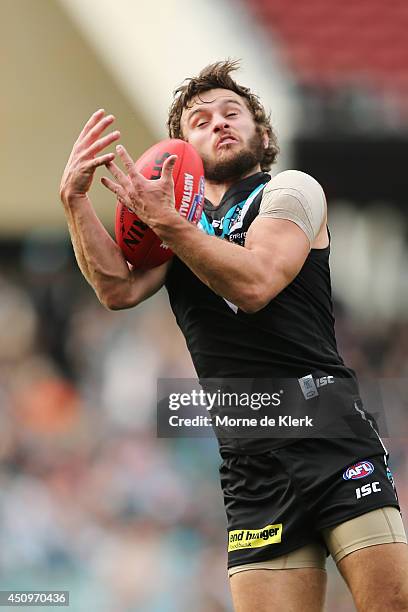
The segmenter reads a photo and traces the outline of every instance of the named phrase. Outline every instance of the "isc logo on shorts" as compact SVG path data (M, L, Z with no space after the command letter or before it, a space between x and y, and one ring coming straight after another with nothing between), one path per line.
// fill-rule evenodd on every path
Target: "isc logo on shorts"
M349 467L343 474L343 480L354 480L367 477L374 472L374 466L371 462L367 461L361 461Z
M230 531L228 539L228 552L246 548L253 548L260 547L281 542L282 530L282 524L277 524L275 525L268 525L260 529L252 530L247 530L243 529Z
M356 488L355 492L356 494L356 498L359 499L368 495L372 495L370 494L375 493L381 492L380 482L376 481L378 482L368 483L360 487Z

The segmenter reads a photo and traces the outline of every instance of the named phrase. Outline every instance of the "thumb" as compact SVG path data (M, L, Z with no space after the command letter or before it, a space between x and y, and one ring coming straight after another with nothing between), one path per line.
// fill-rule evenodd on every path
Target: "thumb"
M164 162L163 164L161 178L167 181L171 179L172 173L175 165L177 161L178 157L177 155L170 155Z

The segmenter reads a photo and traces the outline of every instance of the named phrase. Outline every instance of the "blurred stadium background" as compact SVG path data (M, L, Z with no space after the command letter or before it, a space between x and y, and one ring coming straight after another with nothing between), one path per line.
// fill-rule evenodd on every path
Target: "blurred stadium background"
M243 69L236 77L259 93L272 114L283 152L277 170L293 167L311 173L323 184L329 201L329 223L333 236L332 268L339 342L345 359L362 377L408 379L407 187L406 156L408 141L408 5L405 0L394 0L385 6L380 0L300 0L294 4L283 0L115 0L1 0L0 40L2 128L0 234L1 269L0 274L0 589L70 589L72 611L140 612L226 612L232 610L225 570L225 522L218 482L218 457L214 440L162 440L155 437L155 398L157 377L193 377L192 367L163 291L136 310L113 313L103 309L75 265L58 194L59 181L73 142L88 116L100 106L115 114L125 144L135 157L165 134L164 125L173 87L208 63L226 57L243 58ZM394 436L387 440L403 510L408 511L407 438ZM353 611L351 599L330 561L327 611ZM113 228L114 202L97 183L91 197L107 228Z

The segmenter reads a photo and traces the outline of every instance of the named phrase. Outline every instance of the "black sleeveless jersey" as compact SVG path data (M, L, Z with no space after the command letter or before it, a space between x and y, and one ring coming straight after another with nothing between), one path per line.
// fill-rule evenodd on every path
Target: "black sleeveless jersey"
M329 262L330 247L322 249L312 249L297 277L263 309L255 313L247 314L235 308L200 281L182 261L174 257L166 281L170 302L178 324L184 335L199 378L224 377L301 377L317 370L340 377L353 377L353 372L345 367L337 349L334 329ZM200 226L206 232L244 246L246 233L258 213L262 195L262 188L271 178L269 174L260 172L233 185L225 194L219 206L215 208L206 200Z
M328 246L322 249L312 249L297 277L265 307L256 313L247 314L233 306L202 283L180 259L174 257L167 276L166 284L171 306L179 326L184 335L199 379L216 378L284 378L297 379L307 375L320 376L327 375L349 380L356 395L358 391L354 372L345 366L336 345L332 304ZM219 206L215 208L206 199L199 227L207 233L243 246L248 229L258 214L261 201L263 188L271 178L269 174L260 172L236 183L226 192ZM284 445L281 440L277 446Z

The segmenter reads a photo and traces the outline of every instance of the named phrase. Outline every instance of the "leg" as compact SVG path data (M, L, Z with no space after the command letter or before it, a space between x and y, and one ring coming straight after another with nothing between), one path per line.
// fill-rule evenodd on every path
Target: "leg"
M284 467L271 452L252 456L239 455L226 458L220 468L222 486L228 521L228 559L230 583L235 612L321 612L325 594L326 574L324 570L326 551L317 534L312 528L313 521Z
M358 612L408 612L408 548L401 516L395 507L384 507L366 513L323 531L326 543L335 561L353 596Z
M322 612L324 603L326 583L325 560L326 556L323 547L319 544L310 544L285 555L265 562L251 563L229 569L230 583L235 612L298 612L301 608L303 612Z
M403 543L390 543L373 546L356 551L346 556L339 562L338 567L353 596L358 612L408 612L408 546Z
M319 612L323 610L326 582L326 570L311 568L302 569L276 570L256 570L244 571L233 575L230 580L230 584L235 612L300 612Z

